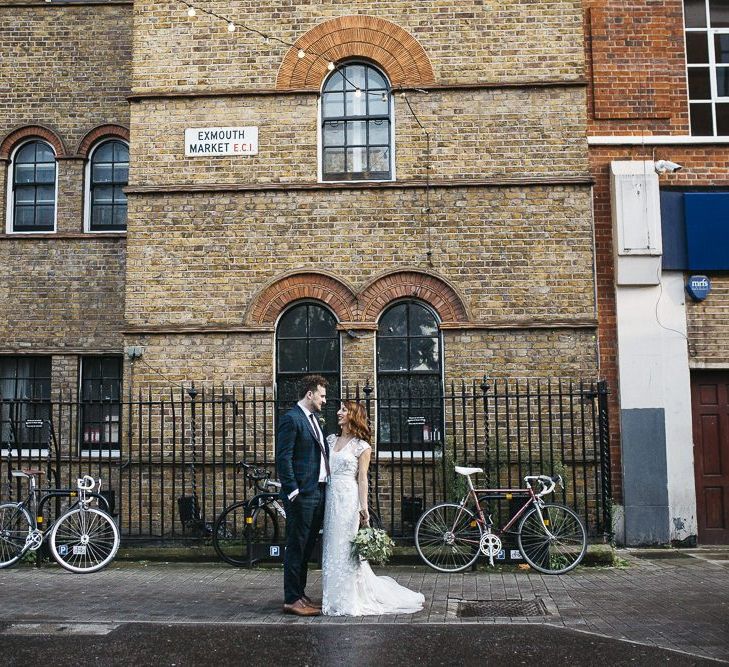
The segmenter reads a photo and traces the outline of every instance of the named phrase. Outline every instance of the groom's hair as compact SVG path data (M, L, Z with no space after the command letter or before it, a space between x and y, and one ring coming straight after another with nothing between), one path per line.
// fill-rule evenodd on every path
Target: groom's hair
M300 380L299 387L299 399L303 399L309 391L314 392L320 386L327 389L328 381L320 375L314 374L305 376Z

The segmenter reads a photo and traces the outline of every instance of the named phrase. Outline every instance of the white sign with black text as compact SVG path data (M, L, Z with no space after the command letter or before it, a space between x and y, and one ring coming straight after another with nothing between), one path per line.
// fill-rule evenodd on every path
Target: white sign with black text
M185 157L214 156L257 155L258 151L258 127L223 127L189 128L185 130Z

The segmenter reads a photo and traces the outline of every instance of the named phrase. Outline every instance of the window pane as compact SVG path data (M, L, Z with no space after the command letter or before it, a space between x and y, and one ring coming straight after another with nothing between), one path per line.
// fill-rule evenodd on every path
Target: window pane
M323 157L323 170L324 174L340 174L344 173L345 169L344 157L345 153L343 148L339 149L325 149Z
M100 186L94 187L93 192L93 201L96 203L112 203L113 199L113 194L114 190L113 186L103 185L105 186Z
M367 171L367 149L363 147L357 148L348 148L346 151L346 157L347 171L350 173L358 173Z
M344 134L345 122L324 122L323 145L326 146L344 146Z
M711 99L710 72L710 68L692 68L688 68L689 96L691 100Z
M378 94L376 95L368 95L369 107L369 113L372 115L389 115L389 99L385 96Z
M92 179L94 183L107 183L112 182L113 176L112 165L109 163L104 163L100 164L94 164L92 171Z
M729 103L716 104L717 135L722 136L729 136Z
M378 331L378 336L404 336L407 334L406 323L406 318L407 308L406 304L400 304L389 309L382 317L379 324Z
M367 145L367 121L352 121L347 123L347 145Z
M436 320L432 313L427 309L419 304L414 303L410 305L410 336L436 336L438 329Z
M687 28L695 28L706 27L706 11L705 0L684 0L685 24Z
M419 338L410 340L410 370L417 371L437 371L439 367L439 361L438 338Z
M36 168L36 181L39 183L53 183L55 180L55 163L45 163L41 164L38 164Z
M93 156L93 163L102 162L111 162L113 159L113 142L105 142L94 151Z
M114 162L121 162L125 163L129 161L129 151L128 146L124 143L120 141L113 142L114 148Z
M711 28L725 27L729 27L729 0L710 0L709 4L710 24Z
M716 93L718 97L729 97L729 68L725 67L716 67L716 79L717 91Z
M127 209L126 205L120 206L114 206L114 225L121 227L126 227L127 223Z
M356 92L348 92L345 94L346 100L346 105L345 112L346 116L362 116L366 115L366 98L364 93L356 94Z
M339 347L338 340L334 339L311 339L309 347L309 372L339 371Z
M53 228L54 219L54 206L36 206L36 224L48 228Z
M370 165L370 171L373 173L389 173L389 148L378 147L369 149Z
M345 74L347 79L345 82L345 90L351 90L358 88L364 90L366 85L365 76L365 65L350 65L345 68Z
M729 34L714 34L714 52L715 62L718 64L724 64L729 63Z
M281 340L279 343L279 370L283 372L303 372L307 371L307 340Z
M36 160L36 150L37 142L31 142L26 144L21 148L17 151L15 158L16 163L34 163Z
M46 144L41 142L36 142L36 161L38 162L55 163L55 155L50 147Z
M38 203L49 204L53 204L55 201L55 186L38 186L36 192L36 200Z
M15 188L15 201L18 203L28 203L33 204L35 201L35 193L36 187L31 185L32 186L19 186Z
M323 107L322 112L324 117L342 117L344 114L344 93L326 93L323 97Z
M384 78L378 71L373 68L368 68L368 90L379 89L385 89L388 87L386 82Z
M335 71L327 81L324 88L324 92L335 91L333 90L339 91L343 90L344 79L342 75L341 71Z
M336 327L336 321L334 317L329 311L322 307L314 305L309 305L309 335L312 337L332 337L337 336Z
M278 329L278 334L280 338L295 337L302 338L306 336L307 316L307 307L304 305L299 305L287 311L281 318Z
M99 205L97 204L92 206L92 226L109 226L113 224L113 207L110 205Z
M17 227L26 227L34 225L35 215L35 207L31 206L16 206L14 214L14 225Z
M687 62L691 64L707 64L709 60L707 36L707 32L686 32L686 39Z
M114 182L119 183L128 183L128 176L129 168L127 163L122 163L120 164L115 164L114 168L113 175Z
M15 184L29 183L33 183L35 178L35 166L32 164L29 165L25 164L15 164Z
M690 104L691 134L695 136L709 136L713 135L712 109L710 104Z
M378 368L382 371L406 371L408 366L407 357L407 339L391 339L383 338L378 341Z
M369 138L370 144L376 145L379 144L389 145L389 122L384 120L376 120L374 121L369 121Z
M115 185L113 195L114 193L114 203L117 205L121 204L126 205L126 196L123 191L123 185Z

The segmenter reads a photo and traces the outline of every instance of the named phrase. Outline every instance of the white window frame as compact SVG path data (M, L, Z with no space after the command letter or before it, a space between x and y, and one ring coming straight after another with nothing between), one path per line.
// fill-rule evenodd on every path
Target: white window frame
M691 132L690 123L690 114L691 102L711 106L712 124L712 135L707 136L729 136L729 133L721 135L717 133L716 110L716 102L729 103L729 95L720 97L717 93L717 68L726 69L729 75L729 63L717 65L715 55L714 36L721 34L729 35L729 27L715 28L710 28L710 6L711 0L705 0L705 7L707 27L693 28L686 27L685 10L683 19L685 36L691 33L705 34L707 40L708 58L708 63L688 63L688 49L685 43L686 91L689 108L689 132ZM689 89L689 73L691 69L704 69L708 66L709 70L711 99L691 99ZM705 136L703 135L691 135L695 136Z
M95 230L91 229L91 167L93 155L96 150L105 143L113 141L118 141L126 145L129 151L129 142L121 137L113 136L107 136L94 143L91 149L88 153L84 168L84 197L83 224L84 233L105 235L112 234L116 235L121 234L126 234L127 228L114 230Z
M28 137L17 145L12 152L8 164L6 190L6 233L9 235L23 235L30 234L34 235L45 234L53 234L57 232L58 195L59 162L55 148L46 140L41 137ZM53 154L56 162L54 188L54 205L53 226L53 230L47 230L27 231L29 230L17 231L14 230L14 216L15 202L13 186L14 180L15 157L22 147L32 142L39 142L43 143L49 147Z
M390 127L390 151L391 177L387 179L355 179L333 180L323 178L323 171L322 100L324 86L334 72L329 72L321 84L317 104L317 179L319 183L367 183L390 182L396 181L396 168L395 137L396 130L394 96L392 92L392 86L389 78L383 70L372 63L362 60L353 59L340 64L344 66L360 64L372 67L380 73L390 86L389 105Z

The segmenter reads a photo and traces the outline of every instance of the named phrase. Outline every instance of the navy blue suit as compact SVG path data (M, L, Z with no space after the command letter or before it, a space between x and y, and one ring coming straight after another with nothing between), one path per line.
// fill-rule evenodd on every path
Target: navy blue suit
M322 524L324 507L324 485L319 483L321 460L321 451L312 425L298 404L281 417L278 425L276 447L276 467L287 516L286 527L286 550L284 558L284 585L285 603L290 604L301 598L305 592L309 560L311 556ZM300 492L291 502L287 497L297 488ZM322 430L323 444L328 458L328 446Z

